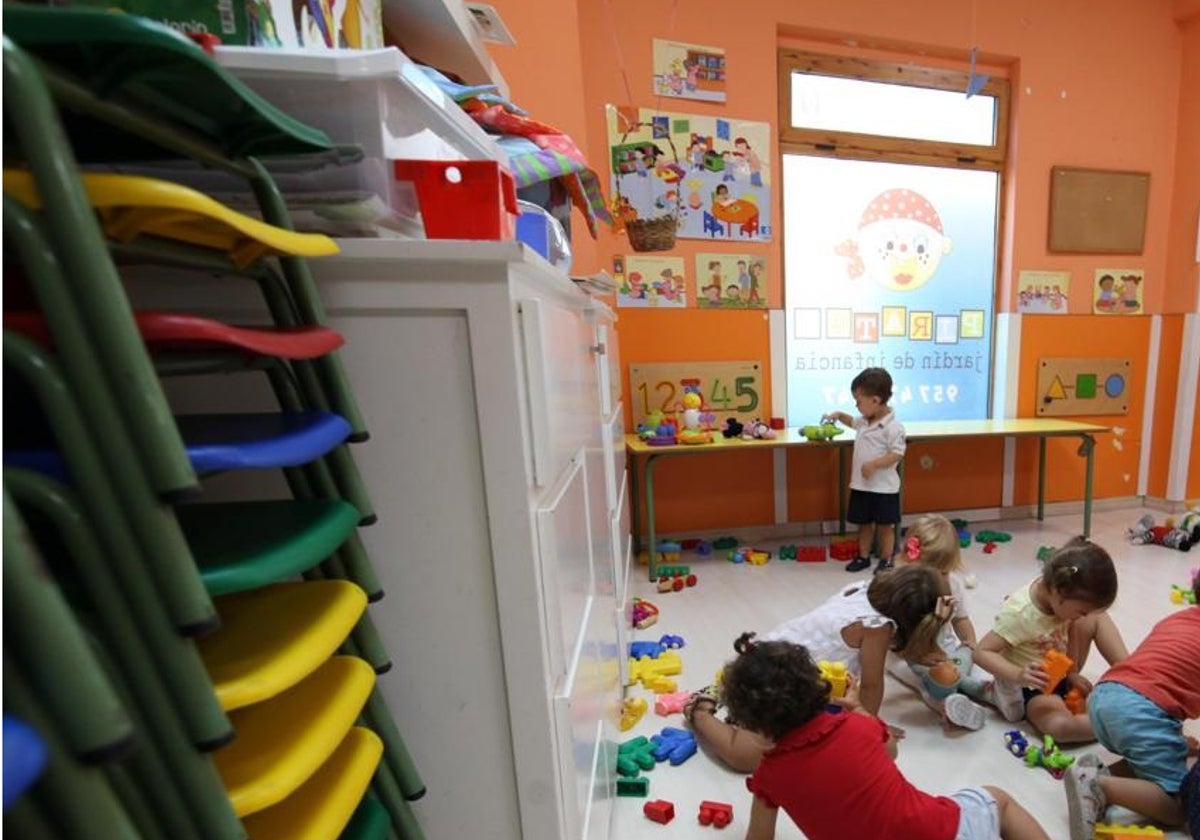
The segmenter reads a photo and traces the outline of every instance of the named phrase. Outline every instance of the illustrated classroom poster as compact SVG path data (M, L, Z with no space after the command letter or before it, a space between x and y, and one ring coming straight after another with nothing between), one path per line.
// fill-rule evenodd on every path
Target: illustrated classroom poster
M695 278L697 306L701 308L767 308L766 257L726 253L700 253L696 255Z
M1129 315L1142 313L1143 309L1143 295L1144 269L1104 269L1095 269L1095 281L1093 289L1093 314Z
M1018 287L1017 312L1028 314L1068 314L1069 287L1071 274L1069 271L1029 271L1023 270L1019 272Z
M628 255L614 257L614 278L618 284L617 307L668 308L686 308L688 299L685 260L681 257Z
M726 102L726 62L724 48L692 44L653 38L653 92L658 96L689 99L721 103Z
M771 202L770 128L769 123L655 111L651 109L620 109L609 104L607 114L614 215L620 219L651 219L679 213L678 237L723 242L770 241L772 237Z

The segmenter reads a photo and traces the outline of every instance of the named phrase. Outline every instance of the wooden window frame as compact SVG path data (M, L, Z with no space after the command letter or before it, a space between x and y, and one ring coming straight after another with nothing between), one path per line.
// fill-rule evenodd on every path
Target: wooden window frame
M1010 87L1008 79L991 77L979 93L996 99L995 142L990 145L942 142L919 139L889 137L831 130L798 128L791 125L791 76L795 72L950 91L965 92L970 76L965 72L941 69L909 63L826 54L786 47L778 49L779 137L781 153L839 157L1002 171L1007 153Z

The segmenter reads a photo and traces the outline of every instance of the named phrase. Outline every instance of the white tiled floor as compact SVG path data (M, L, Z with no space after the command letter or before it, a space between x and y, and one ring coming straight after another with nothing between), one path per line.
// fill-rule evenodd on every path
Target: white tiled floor
M761 632L816 605L851 578L837 562L799 564L775 559L758 567L684 555L699 579L697 588L661 595L644 579L645 567L636 567L629 591L656 604L662 613L658 623L633 638L657 640L664 632L684 636L684 671L677 679L680 688L702 688L732 654L732 640L747 629ZM1068 833L1063 785L1042 769L1031 769L1005 751L1002 733L1013 726L992 713L982 731L945 733L937 719L915 693L889 676L881 716L908 731L900 749L899 766L912 783L932 793L947 793L967 785L993 783L1011 792L1036 816L1053 839L1066 840ZM1129 544L1124 530L1146 511L1161 521L1161 512L1132 508L1095 513L1092 538L1113 554L1120 576L1120 594L1111 612L1131 650L1159 619L1179 608L1169 602L1169 584L1189 581L1190 570L1200 563L1200 547L1193 553ZM717 830L696 824L697 805L704 799L733 803L734 823L719 835L734 838L744 835L749 802L743 776L729 771L702 751L678 768L663 763L650 772L650 798L673 801L677 818L664 827L642 816L642 798L618 798L614 811L611 836L622 840L694 838ZM1014 538L987 556L976 543L964 551L964 562L978 580L978 588L968 591L969 607L980 638L988 630L1001 599L1039 573L1035 552L1041 544L1060 545L1081 528L1080 515L970 525L972 533L984 528L1009 532ZM665 725L682 726L681 716L659 717L652 710L623 738L655 734ZM1094 680L1106 665L1095 651L1082 672ZM782 814L777 837L798 838L805 836ZM1109 821L1127 823L1135 818L1127 813L1110 813ZM638 685L628 694L654 699ZM1200 725L1192 721L1184 729L1200 736ZM1094 745L1069 750L1076 754L1100 748ZM775 551L775 543L756 546Z

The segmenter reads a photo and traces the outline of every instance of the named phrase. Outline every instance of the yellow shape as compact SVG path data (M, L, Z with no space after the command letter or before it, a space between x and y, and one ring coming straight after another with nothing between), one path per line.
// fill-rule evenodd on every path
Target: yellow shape
M816 662L822 678L829 682L831 687L830 696L834 698L844 697L846 692L848 672L845 663L822 660Z
M640 680L647 689L654 690L652 684L663 685L669 682L665 677L682 673L682 662L678 653L674 651L665 651L656 658L645 656L638 659L630 659L629 679L627 684L632 685ZM664 691L674 691L673 687Z
M97 211L106 234L119 242L130 242L142 235L154 236L226 252L237 267L242 268L265 256L319 257L338 253L339 249L332 239L323 235L298 233L274 226L237 212L194 190L168 181L143 177L102 173L80 173L83 186L90 202ZM39 210L43 207L32 176L27 170L5 169L3 179L3 191L28 207Z
M627 731L637 724L637 723L645 714L648 709L648 701L640 697L628 698L623 701L623 707L619 723L619 727L620 731Z
M1136 838L1165 838L1165 834L1160 830L1151 826L1142 827L1135 825L1117 825L1098 823L1094 827L1094 840L1136 840Z
M366 609L367 597L361 588L345 580L318 580L275 584L252 591L218 597L214 601L221 620L221 630L197 643L222 708L228 711L266 700L292 687L309 675L338 649Z
M242 822L250 840L322 840L339 836L349 821L365 793L382 755L384 745L376 733L361 727L354 727L347 734L336 750L312 777L280 804L249 816Z
M1064 384L1059 376L1056 375L1047 392L1047 396L1052 399L1066 399L1067 397Z
M291 689L269 700L237 710L229 715L237 736L230 745L217 751L213 757L237 816L242 817L270 807L286 799L311 777L333 753L355 723L374 685L375 675L370 665L356 657L336 656L327 661L309 677Z

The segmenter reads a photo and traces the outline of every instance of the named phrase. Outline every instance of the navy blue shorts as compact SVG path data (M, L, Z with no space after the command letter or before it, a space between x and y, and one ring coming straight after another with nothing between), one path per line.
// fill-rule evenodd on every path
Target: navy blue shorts
M898 493L880 493L851 489L846 520L853 524L897 524L901 521L900 508L900 498Z

